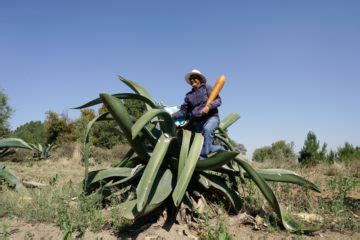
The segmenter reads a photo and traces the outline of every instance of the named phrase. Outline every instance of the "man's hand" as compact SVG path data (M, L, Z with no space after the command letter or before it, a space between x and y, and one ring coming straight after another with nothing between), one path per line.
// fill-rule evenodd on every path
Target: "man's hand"
M208 105L206 105L201 111L202 116L203 116L207 115L210 109Z

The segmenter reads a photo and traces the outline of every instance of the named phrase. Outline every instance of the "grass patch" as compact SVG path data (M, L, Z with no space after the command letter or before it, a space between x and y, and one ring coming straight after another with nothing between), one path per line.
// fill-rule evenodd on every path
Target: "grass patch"
M17 217L25 220L30 223L56 223L62 231L64 240L73 237L80 237L84 235L86 228L96 232L111 227L115 230L123 229L128 226L129 222L124 220L116 206L109 211L102 209L98 195L94 194L89 196L82 195L81 184L74 184L70 181L62 185L57 184L53 179L50 186L42 189L31 189L24 193L17 193L6 188L0 195L0 217L6 217L10 218Z

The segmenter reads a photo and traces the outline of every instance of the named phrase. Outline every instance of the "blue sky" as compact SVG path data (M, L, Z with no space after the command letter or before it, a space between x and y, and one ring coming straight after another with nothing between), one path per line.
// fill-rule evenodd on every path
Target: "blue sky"
M308 131L314 131L321 143L325 142L334 149L348 141L355 145L360 145L360 97L358 93L360 88L360 1L282 1L273 1L1 1L0 6L0 86L9 96L11 106L16 110L10 122L13 129L31 120L44 120L46 111L51 110L61 113L65 112L72 118L78 117L78 111L70 109L98 96L100 92L116 93L129 91L127 87L116 79L118 74L135 81L146 87L155 99L164 101L168 105L180 105L189 87L184 80L184 74L196 67L207 76L210 84L214 84L217 77L222 74L227 75L227 82L221 94L223 101L220 111L223 117L232 111L240 114L242 118L229 129L231 136L237 141L246 145L250 155L256 148L268 145L278 140L294 141L296 151L300 150Z

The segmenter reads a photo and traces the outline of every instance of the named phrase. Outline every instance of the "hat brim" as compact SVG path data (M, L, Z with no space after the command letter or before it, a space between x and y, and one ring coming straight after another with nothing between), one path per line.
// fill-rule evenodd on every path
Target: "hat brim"
M190 72L186 74L185 77L186 82L191 85L190 78L190 76L195 75L200 76L202 78L202 82L205 83L207 82L207 80L205 76L201 74L193 72Z

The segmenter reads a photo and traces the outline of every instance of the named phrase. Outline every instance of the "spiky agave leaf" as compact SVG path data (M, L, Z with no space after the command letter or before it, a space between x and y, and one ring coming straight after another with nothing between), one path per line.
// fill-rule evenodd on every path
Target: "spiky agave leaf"
M234 160L242 167L258 187L260 191L261 191L265 198L273 209L278 217L281 221L284 228L292 232L312 232L318 230L317 228L315 229L300 229L298 225L292 222L288 221L285 220L282 213L280 206L275 195L272 190L267 184L263 178L246 162L243 160L239 158L235 158Z
M203 160L199 160L196 165L195 170L196 171L211 170L219 168L224 165L231 161L233 159L239 154L238 152L226 151L219 151L221 152L217 152L213 155L208 158Z
M238 194L232 189L227 186L226 181L225 179L219 176L207 173L201 173L200 176L206 179L203 180L199 182L201 183L205 181L206 181L210 187L212 187L223 193L231 204L233 210L236 212L240 211L240 210L242 206L242 200Z
M241 117L239 115L235 113L232 113L230 114L221 121L219 127L220 128L224 130L225 130L229 127Z
M86 189L88 184L87 183L88 176L89 160L89 146L90 136L90 132L95 122L105 120L112 116L107 112L100 114L100 115L89 122L86 129L85 136L84 146L83 153L83 158L85 174L84 179L84 189Z
M0 180L4 180L9 186L13 188L17 191L23 191L25 188L19 179L12 170L11 170L4 165L5 164L0 163Z
M145 150L143 145L144 141L143 140L145 139L141 139L142 135L134 139L132 139L131 133L131 129L133 125L131 118L128 113L124 105L121 101L114 97L107 94L100 94L100 97L107 108L111 114L118 124L128 141L131 146L137 154L139 156L144 160L145 160L149 159L149 155L146 150Z
M139 84L133 81L125 79L125 78L119 75L118 77L120 81L121 81L131 88L133 91L140 95L145 97L153 102L153 100L151 96L147 90Z
M163 161L168 148L173 138L166 134L162 134L162 135L157 143L149 161L146 167L143 175L138 185L136 190L137 196L137 209L140 213L146 205L147 201L157 173Z
M0 148L5 148L9 147L18 148L22 148L32 150L34 149L27 143L23 140L19 138L3 138L5 139L0 139Z
M119 160L116 160L112 162L111 167L124 167L127 161L129 161L134 154L135 153L133 149L131 148L130 148L123 158Z
M167 199L171 192L174 184L172 171L168 169L159 169L151 189L147 203L144 209L140 212L137 208L137 204L138 200L137 199L129 201L123 203L119 206L122 211L124 217L130 219L134 219L138 217L144 216L161 206L163 202Z
M191 179L200 155L203 144L204 138L201 133L195 133L194 139L191 146L188 156L186 160L185 165L181 173L178 181L172 195L173 200L174 204L176 207L180 205L189 183Z
M131 183L138 178L143 174L145 166L144 168L143 164L142 166L136 167L132 169L131 174L127 177L126 177L114 182L115 181L111 181L107 183L104 187L108 187L108 188L121 185L127 185L130 183Z
M296 173L292 171L283 169L258 169L257 172L258 173L262 176L265 181L282 182L296 184L313 190L320 193L322 191L315 184L307 180L300 176ZM245 174L245 177L249 177L248 174Z
M12 148L11 151L9 147L4 147L6 148L0 148L0 158L2 158L10 155L15 153L15 152Z
M111 95L121 100L131 99L132 100L139 100L154 108L156 107L152 100L148 99L148 98L138 94L132 93L120 93L116 94L113 94ZM74 109L81 109L94 106L95 105L102 103L102 102L100 98L96 98L80 106L73 108Z
M107 169L103 169L90 172L89 173L87 181L86 181L88 185L89 186L100 181L110 178L114 178L115 177L119 178L123 178L131 176L132 172L132 168L109 168Z
M132 139L135 139L142 130L151 120L155 118L159 118L164 120L164 122L160 124L162 127L163 132L164 132L172 136L176 136L176 127L169 113L162 109L151 109L148 111L139 118L133 126L131 130Z
M220 134L215 134L215 139L218 139L219 140L226 146L227 150L234 151L235 151L234 147L230 141L228 137L225 137Z
M185 165L186 160L188 156L188 153L190 144L191 136L191 132L188 130L183 129L182 132L182 142L179 157L178 167L177 176L178 181L179 180L180 175Z

